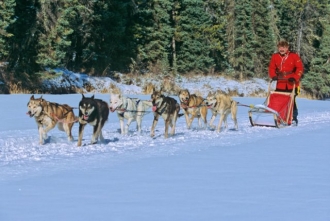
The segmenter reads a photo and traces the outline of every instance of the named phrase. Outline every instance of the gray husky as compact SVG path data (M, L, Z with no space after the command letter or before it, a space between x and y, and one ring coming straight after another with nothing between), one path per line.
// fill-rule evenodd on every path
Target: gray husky
M93 133L91 141L91 145L97 143L99 137L101 142L105 141L104 140L102 133L102 129L105 123L108 119L109 111L108 104L104 101L99 99L95 99L93 94L93 96L89 98L85 97L82 93L82 99L79 104L79 131L78 146L82 146L82 140L84 129L87 123L93 126Z

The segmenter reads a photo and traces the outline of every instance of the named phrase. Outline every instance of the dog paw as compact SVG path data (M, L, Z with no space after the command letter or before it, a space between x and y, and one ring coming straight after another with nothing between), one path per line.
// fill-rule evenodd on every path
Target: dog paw
M48 138L47 133L43 133L42 136L43 140L46 140Z

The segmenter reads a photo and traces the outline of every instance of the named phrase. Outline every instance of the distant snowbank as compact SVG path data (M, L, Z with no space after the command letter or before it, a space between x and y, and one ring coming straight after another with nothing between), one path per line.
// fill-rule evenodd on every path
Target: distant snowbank
M129 85L115 81L108 77L95 77L82 73L75 73L71 71L63 69L54 69L53 71L58 75L56 78L44 80L43 83L44 87L49 90L52 89L56 90L62 88L72 91L71 87L82 93L109 93L110 88L114 86L118 88L125 94L144 94L143 88L148 82L159 88L163 83L163 79L151 79L147 77L144 78L140 76L138 77L130 79L132 84ZM268 89L268 82L262 79L257 78L241 82L233 80L229 80L223 77L210 76L190 78L182 76L179 78L173 78L172 81L178 88L187 89L193 93L199 93L205 97L209 91L214 91L219 90L229 94L236 94L241 97L250 96L257 97L264 96ZM125 75L118 75L119 77L123 77Z

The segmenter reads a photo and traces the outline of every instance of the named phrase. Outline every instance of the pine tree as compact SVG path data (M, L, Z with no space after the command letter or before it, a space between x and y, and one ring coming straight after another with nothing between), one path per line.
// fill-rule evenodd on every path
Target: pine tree
M327 0L310 0L306 1L294 0L282 0L278 5L278 16L279 14L278 26L280 30L280 38L285 39L290 42L290 49L300 54L300 55L307 71L310 63L315 53L316 50L314 46L311 42L317 40L318 36L316 32L317 28L318 18L325 13L324 9L328 2Z
M225 48L226 44L226 34L227 6L226 0L206 0L206 11L209 16L212 24L204 29L206 37L210 46L210 55L214 60L215 66L212 72L217 71L224 71L228 66L228 62L226 59L227 56Z
M9 53L7 57L7 60L9 64L7 70L10 74L13 81L21 81L23 87L34 84L37 82L36 80L38 76L35 75L39 68L38 64L36 64L35 59L37 52L36 46L38 39L38 26L36 20L36 12L39 6L37 2L32 0L16 0L15 11L15 19L13 23L8 27L8 31L12 33L12 37L7 40L7 42L9 49Z
M82 47L74 47L77 52L77 57L76 61L71 63L77 68L81 67L83 68L91 73L105 75L115 70L125 72L127 72L132 58L136 57L136 48L132 28L134 21L133 17L136 12L137 4L136 6L132 0L108 0L104 1L95 1L93 4L93 14L89 19L88 25L84 24L85 31L80 33L87 37L82 39L79 44Z
M254 62L254 77L268 77L268 63L274 48L275 36L274 31L269 24L271 23L270 18L270 0L261 0L255 1L251 1L253 9L252 22L255 44L253 47L257 56L255 57Z
M16 2L15 0L2 0L4 1L0 1L0 60L4 59L9 54L9 50L10 50L8 42L8 38L12 37L13 35L12 33L8 32L8 28L11 24L15 22L14 17Z
M169 61L173 59L171 58L172 50L172 39L174 35L174 30L172 26L172 19L173 1L166 0L162 1L152 0L150 1L141 1L138 7L139 9L135 16L137 22L134 28L135 36L138 48L137 57L137 61L145 67L153 72L169 72Z
M65 67L65 60L68 49L72 42L69 39L69 35L73 33L73 30L68 20L70 14L74 16L74 12L72 6L69 1L63 1L57 3L51 0L42 0L40 10L38 14L38 20L41 25L40 30L39 44L39 48L37 58L37 63L44 67Z
M232 66L237 74L240 80L244 80L242 79L245 78L254 76L254 62L257 56L256 52L254 51L253 47L256 43L255 35L253 32L253 24L252 22L253 8L250 0L243 0L238 3L240 4L235 4L233 9L235 14L234 22L233 41L233 51L230 55L229 61Z
M320 41L319 49L312 61L310 71L306 73L302 81L303 87L312 97L320 99L330 97L330 26L329 22L330 18L330 4L327 8L327 13L320 21L322 28L322 37Z
M208 41L208 37L205 31L212 25L210 17L205 10L205 6L202 0L183 0L180 5L179 17L176 28L177 38L176 37L177 59L177 67L179 72L183 73L192 72L190 71L199 72L209 72L212 67L214 66L214 62L210 55L210 42Z
M84 5L77 1L73 2L69 0L65 0L59 3L51 0L43 0L41 3L41 9L38 15L39 21L42 25L41 28L41 32L39 40L39 48L37 61L41 66L48 67L66 67L71 60L74 60L81 57L79 53L77 57L77 50L84 48L81 43L88 41L92 28L90 24L93 17L92 5Z

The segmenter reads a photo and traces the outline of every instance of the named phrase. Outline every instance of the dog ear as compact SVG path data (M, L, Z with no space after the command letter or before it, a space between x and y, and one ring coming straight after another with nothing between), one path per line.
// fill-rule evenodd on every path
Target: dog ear
M92 99L94 99L94 93L91 98Z
M33 94L30 98L30 100L34 100L35 99Z
M84 94L82 93L81 92L82 98L85 98Z

